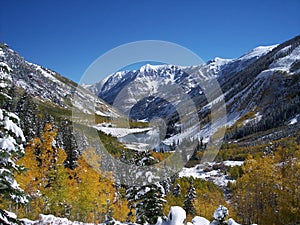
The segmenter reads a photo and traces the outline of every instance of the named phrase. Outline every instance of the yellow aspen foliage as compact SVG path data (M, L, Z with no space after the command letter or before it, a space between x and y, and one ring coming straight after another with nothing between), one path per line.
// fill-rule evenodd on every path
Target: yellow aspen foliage
M40 214L53 214L59 217L66 217L72 220L87 222L98 223L103 222L106 215L110 214L116 219L125 221L128 211L127 202L124 196L119 196L116 192L112 175L108 173L104 174L100 171L99 164L102 160L96 153L95 149L87 149L78 159L78 166L74 169L65 168L64 163L67 157L65 151L56 144L57 129L53 128L52 124L46 123L41 138L36 137L29 142L25 150L25 156L19 160L19 164L27 168L26 172L21 174L16 174L16 178L20 185L31 198L30 203L25 207L15 210L19 217L26 217L32 219L37 219Z
M31 141L30 141L25 149L25 156L20 159L20 163L28 170L25 173L16 175L21 187L31 196L31 201L29 205L25 207L24 211L32 218L36 219L39 213L52 213L58 216L64 215L67 207L68 191L67 181L68 177L64 167L64 162L66 158L66 154L63 149L56 146L55 140L57 133L57 129L53 129L52 124L46 123L44 129L44 131L41 138L35 138Z
M19 217L25 216L24 213L28 217L35 219L37 219L38 215L42 212L44 206L44 202L41 196L40 186L41 174L39 170L38 162L36 159L35 149L41 144L41 140L39 138L35 138L30 141L25 149L25 156L19 159L19 163L26 168L25 172L20 174L16 174L16 178L20 186L30 197L30 204L26 205L24 210L18 210Z
M244 173L242 177L238 179L233 189L234 203L236 207L236 211L240 218L240 221L244 224L254 223L261 224L296 224L300 222L300 178L300 147L294 144L287 143L285 147L278 146L274 153L261 157L249 157L242 168Z
M76 188L73 191L72 197L73 204L77 206L73 208L71 214L71 218L75 220L97 223L103 222L109 210L112 210L113 216L116 219L121 220L125 220L128 210L127 203L124 199L117 197L112 177L107 175L105 176L99 172L100 170L90 165L90 160L87 164L86 157L80 156L78 160L78 166L73 170L69 170L70 178L70 183ZM88 153L91 157L92 150Z
M194 202L194 206L196 210L196 215L204 217L209 219L213 219L212 218L213 213L218 205L223 205L228 207L226 203L223 195L223 191L216 186L216 185L211 182L206 181L201 179L196 179L195 177L194 182L194 187L196 191L196 197ZM164 213L167 215L171 206L177 205L183 207L186 195L189 185L189 177L183 177L176 179L173 189L178 183L180 186L180 192L175 197L173 192L167 194L166 198L167 202L164 208ZM192 221L193 216L187 214L187 221Z

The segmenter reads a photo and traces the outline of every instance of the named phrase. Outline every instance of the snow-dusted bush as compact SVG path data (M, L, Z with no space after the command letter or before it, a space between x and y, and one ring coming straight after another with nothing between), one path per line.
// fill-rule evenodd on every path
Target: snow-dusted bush
M229 215L228 210L227 208L221 205L215 210L215 211L213 215L213 218L218 221L224 221L227 216Z

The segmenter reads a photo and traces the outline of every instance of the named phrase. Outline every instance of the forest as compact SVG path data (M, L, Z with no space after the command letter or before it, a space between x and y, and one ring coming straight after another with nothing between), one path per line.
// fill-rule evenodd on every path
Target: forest
M243 224L297 224L300 220L300 154L299 135L281 139L277 142L253 146L241 146L234 144L224 143L218 156L218 160L224 160L234 155L246 161L241 167L235 167L228 169L227 174L237 180L228 184L226 191L230 191L230 198L225 198L224 190L209 181L188 177L180 177L176 175L161 182L143 186L128 186L120 185L114 181L114 174L106 174L93 166L93 160L99 159L94 150L86 144L84 137L81 143L76 143L70 121L49 114L40 107L26 93L14 102L10 95L17 93L17 89L9 89L5 87L1 91L1 111L0 115L1 143L1 164L0 183L1 187L0 214L5 215L4 209L16 213L19 218L37 219L40 214L52 214L58 217L65 217L71 220L94 223L110 223L115 220L126 222L130 222L155 224L159 217L165 218L171 206L180 206L187 212L187 221L191 221L193 217L197 215L211 219L215 209L220 205L226 206L231 213L231 217ZM118 149L123 154L125 150L113 137L103 134L113 150ZM154 163L163 159L165 155L153 152L142 156L149 157L148 164Z

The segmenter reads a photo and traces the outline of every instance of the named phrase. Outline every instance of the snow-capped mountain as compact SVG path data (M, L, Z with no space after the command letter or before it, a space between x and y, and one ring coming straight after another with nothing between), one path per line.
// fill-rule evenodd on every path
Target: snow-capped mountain
M242 70L258 59L274 49L274 48L278 46L279 45L273 45L271 46L261 46L257 47L240 57L236 59L224 59L217 57L207 63L208 66L211 71L218 76L227 75L229 75L233 73L236 73Z
M107 102L112 104L116 94L119 93L122 88L127 85L134 80L140 80L143 84L151 89L155 92L157 86L162 84L161 82L167 83L169 82L178 83L182 83L185 79L188 74L183 72L188 67L182 67L174 65L152 65L146 64L138 70L130 71L121 71L113 74L104 79L95 85L88 86L87 88L91 90L107 101ZM239 72L252 63L260 57L266 54L278 45L274 45L272 46L264 46L258 47L254 49L237 59L224 59L217 57L213 60L209 61L206 65L209 69L211 73L205 75L212 75L221 76L223 71L229 70L232 72Z
M285 125L299 114L300 110L299 92L300 88L300 35L279 45L257 47L237 59L226 59L216 58L203 65L191 67L182 67L174 65L146 65L137 70L117 72L98 83L88 88L107 102L118 107L118 100L123 99L121 110L130 110L129 117L136 119L142 119L150 121L152 118L159 117L167 118L168 121L173 120L172 126L178 125L178 114L176 120L176 109L178 102L169 100L174 92L161 96L160 92L167 92L166 86L172 87L178 86L192 99L196 106L200 120L205 127L210 108L210 104L205 95L205 88L210 90L209 81L214 78L218 80L226 102L227 118L226 126L235 128L233 132L227 132L227 138L240 138L252 133L280 127ZM201 70L200 82L204 81L209 86L199 85L199 75L196 80L192 71ZM287 130L295 132L298 128L281 129L279 136L286 135ZM215 100L221 96L214 96ZM293 126L299 126L296 122Z
M0 43L0 67L2 71L0 75L1 79L11 83L39 101L42 102L53 104L53 106L68 110L72 110L72 106L85 113L93 113L94 111L101 116L118 116L117 112L103 101L92 94L72 81L51 70L36 64L28 62L17 53L6 45ZM92 102L96 105L88 104L85 103ZM76 102L72 100L76 98Z

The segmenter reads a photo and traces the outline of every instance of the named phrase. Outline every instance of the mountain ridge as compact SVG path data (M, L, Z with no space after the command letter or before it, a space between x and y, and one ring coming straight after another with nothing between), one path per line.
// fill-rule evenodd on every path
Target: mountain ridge
M217 79L222 89L226 104L228 120L226 124L229 128L234 129L234 133L245 132L241 127L236 128L236 123L248 114L253 114L252 119L245 123L245 127L254 127L259 130L264 130L264 125L267 129L275 128L283 125L287 123L289 119L296 117L299 112L299 86L300 36L297 36L281 44L269 46L259 46L248 52L236 59L224 59L216 58L207 62L206 64L191 68L172 65L160 65L158 66L146 65L137 70L131 71L118 72L109 76L102 81L92 86L94 93L110 104L114 105L115 100L121 92L129 86L132 90L128 90L128 95L125 97L128 102L135 102L135 107L130 116L135 119L145 119L149 121L156 116L161 116L169 121L172 119L173 112L167 110L168 106L157 98L151 97L143 101L136 101L132 92L144 93L150 95L154 95L158 93L158 89L167 83L171 83L180 86L184 91L194 102L198 110L200 123L206 120L209 110L206 106L208 103L206 99L201 86L190 76L189 71L193 69L205 70L209 72L203 78L208 80L212 77ZM226 138L233 138L240 137L242 134L229 135L228 132ZM270 121L276 120L271 126L267 126L270 117ZM179 123L177 119L173 124ZM273 111L269 105L273 105ZM160 108L159 112L156 108Z

